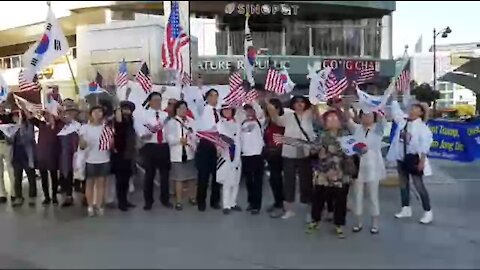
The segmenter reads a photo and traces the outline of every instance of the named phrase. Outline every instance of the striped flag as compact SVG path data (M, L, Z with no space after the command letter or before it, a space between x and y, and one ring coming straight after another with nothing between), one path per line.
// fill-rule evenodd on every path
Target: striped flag
M249 103L254 101L258 98L259 94L258 96L258 91L257 91L253 89L249 91L248 91L245 96L244 102L247 103Z
M236 89L242 85L243 85L243 80L240 74L241 73L235 72L231 74L229 78L229 85L230 91L232 91Z
M20 92L27 91L39 91L41 90L41 86L38 79L38 76L35 74L32 81L28 81L25 77L24 75L24 71L23 70L19 72L19 90Z
M235 107L240 107L243 103L247 94L248 93L244 90L243 86L241 86L232 91L225 97L224 101L228 104Z
M145 93L149 94L152 90L153 84L148 67L145 61L136 75L136 80L141 86Z
M182 86L190 86L192 82L192 80L190 74L188 74L188 73L184 71L182 77Z
M229 146L229 144L223 140L221 138L219 133L215 131L200 131L196 133L197 137L201 139L204 139L212 143L216 146L224 150L228 148Z
M360 74L356 81L358 85L363 84L364 84L370 81L374 78L375 74L375 69L373 65L369 65L368 67L364 68L360 71Z
M34 103L30 102L23 98L15 94L13 96L16 104L19 108L23 108L33 113L34 114L36 114L42 110L43 110L43 106L41 103L39 104Z
M410 67L410 60L408 60L403 69L397 78L396 77L395 87L398 92L406 93L410 93L410 84L411 80Z
M108 151L112 149L113 145L113 140L114 132L112 128L107 125L105 125L102 131L101 135L99 139L100 141L99 146L99 150L102 151Z
M343 91L345 91L348 86L348 83L347 79L341 70L342 69L336 68L338 69L332 69L332 70L328 75L328 77L326 81L326 87L327 87L325 96L325 100L329 100L330 99L338 96L341 95Z
M120 64L118 73L115 80L115 85L116 83L117 88L121 88L127 85L128 81L128 77L127 79L128 73L127 66L124 58L123 60Z
M281 95L285 93L285 90L283 81L281 73L277 70L273 68L269 68L266 79L265 86L265 90L276 93L277 95Z
M181 54L181 49L189 44L190 39L186 34L181 26L180 22L180 18L179 5L178 1L172 1L170 15L166 27L164 42L162 46L162 64L164 68L177 70L183 73L183 58Z

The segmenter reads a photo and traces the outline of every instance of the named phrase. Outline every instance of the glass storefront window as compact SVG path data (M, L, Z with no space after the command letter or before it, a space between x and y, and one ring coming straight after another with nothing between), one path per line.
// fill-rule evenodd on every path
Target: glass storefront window
M4 67L3 58L0 58L0 69L4 69Z
M4 58L4 68L7 69L12 68L11 59L12 58Z
M20 56L13 56L12 58L11 56L12 68L17 68L21 67L21 63Z
M302 22L296 21L286 25L286 55L294 55L309 56L309 27Z

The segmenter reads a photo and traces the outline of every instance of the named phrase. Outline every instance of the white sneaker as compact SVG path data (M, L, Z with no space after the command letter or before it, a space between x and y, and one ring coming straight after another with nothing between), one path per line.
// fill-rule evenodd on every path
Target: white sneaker
M306 218L306 223L308 224L312 222L311 213L307 213Z
M395 218L405 218L410 217L412 216L412 212L411 207L407 206L406 207L402 207L401 211L399 213L395 214Z
M423 216L420 220L420 223L425 224L430 224L433 220L433 213L430 209L430 211L425 211Z
M94 217L95 215L95 211L93 207L88 207L87 212L88 210L88 217Z
M291 211L286 211L281 218L287 220L285 219L289 219L295 216L295 212Z
M99 208L97 208L97 213L99 216L103 216L105 212L103 207Z

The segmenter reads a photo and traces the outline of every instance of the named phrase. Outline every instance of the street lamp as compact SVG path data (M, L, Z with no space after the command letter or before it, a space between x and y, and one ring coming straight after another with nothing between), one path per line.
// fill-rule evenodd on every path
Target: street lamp
M437 78L436 77L436 40L437 36L441 35L442 38L447 38L448 36L452 31L450 27L447 27L437 32L435 28L433 30L433 90L435 91L437 90L436 85ZM434 114L436 110L436 101L435 99L433 104Z

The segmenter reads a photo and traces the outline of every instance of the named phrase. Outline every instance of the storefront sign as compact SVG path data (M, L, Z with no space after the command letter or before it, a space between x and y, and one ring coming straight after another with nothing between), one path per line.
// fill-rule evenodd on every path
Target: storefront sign
M230 60L218 60L215 59L211 60L204 60L199 62L198 67L200 70L207 71L229 71L234 64L237 69L244 69L244 64L243 60L238 60L234 59ZM257 59L256 61L255 68L259 70L267 70L269 67L269 59ZM272 60L273 64L276 68L289 69L289 61L285 60Z
M231 2L225 6L225 13L231 15L233 14L244 15L248 13L252 15L275 15L280 14L286 16L297 15L299 7L298 5L284 4L248 4Z
M364 60L359 60L339 59L325 59L321 61L321 67L324 68L328 66L334 69L342 68L346 71L359 71L364 69L371 68L373 67L375 72L379 72L380 70L380 62L376 61Z

